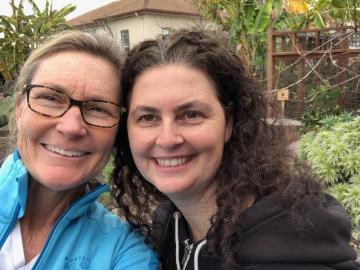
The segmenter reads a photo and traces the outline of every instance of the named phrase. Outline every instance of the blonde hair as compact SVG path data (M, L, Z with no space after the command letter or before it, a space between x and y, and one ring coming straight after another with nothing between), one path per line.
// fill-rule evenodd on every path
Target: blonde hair
M16 144L17 133L15 111L15 105L23 96L23 90L25 85L31 83L32 77L43 60L56 53L67 51L76 51L88 53L102 58L108 61L118 72L119 76L122 67L124 56L123 51L116 41L104 34L96 34L84 32L76 30L71 30L67 31L63 31L51 36L37 48L32 51L23 65L21 69L14 88L14 105L9 117L9 121L10 137L8 141L7 151L8 153L13 150Z

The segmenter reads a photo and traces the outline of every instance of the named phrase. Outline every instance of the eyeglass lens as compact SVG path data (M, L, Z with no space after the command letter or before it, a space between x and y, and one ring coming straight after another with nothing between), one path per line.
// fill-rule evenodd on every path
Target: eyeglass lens
M28 89L28 102L30 109L45 116L60 117L66 113L69 108L73 105L79 106L84 120L88 124L101 127L112 127L118 122L121 110L119 106L107 101L94 100L86 101L76 101L60 91L43 86L31 85Z

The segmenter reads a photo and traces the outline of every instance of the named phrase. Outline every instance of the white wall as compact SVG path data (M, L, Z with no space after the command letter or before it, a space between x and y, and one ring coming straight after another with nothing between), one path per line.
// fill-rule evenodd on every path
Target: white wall
M162 28L168 28L172 29L187 28L197 25L198 19L194 17L184 16L167 15L159 14L142 14L144 15L134 16L118 19L120 20L109 21L96 28L91 30L97 32L102 31L111 32L114 39L121 43L121 30L129 30L129 35L130 47L132 47L143 40L156 37L162 33Z

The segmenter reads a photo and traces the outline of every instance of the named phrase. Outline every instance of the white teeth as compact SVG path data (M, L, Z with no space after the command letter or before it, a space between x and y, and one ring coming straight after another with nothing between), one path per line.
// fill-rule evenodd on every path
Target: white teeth
M50 151L64 156L74 157L78 157L82 156L86 154L86 152L80 151L73 151L67 150L53 146L49 145L44 145L45 148Z
M156 159L157 163L161 166L168 167L173 167L185 164L189 159L190 158L183 157L182 158L166 159Z

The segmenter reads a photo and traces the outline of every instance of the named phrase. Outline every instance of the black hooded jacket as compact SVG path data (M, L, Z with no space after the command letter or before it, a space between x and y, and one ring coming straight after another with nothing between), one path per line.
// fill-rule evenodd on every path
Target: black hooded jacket
M300 236L296 234L288 211L282 207L281 199L278 191L261 199L255 203L242 214L238 234L238 243L236 247L236 255L237 269L242 270L328 270L332 269L343 270L360 270L360 266L355 260L357 255L349 244L351 236L351 225L347 213L334 198L327 194L322 194L315 198L306 198L304 202L306 213L308 230ZM224 269L222 257L208 256L206 249L206 240L194 243L185 267L183 268L184 251L188 237L187 227L185 221L171 202L166 202L157 209L156 216L152 232L155 240L163 270L192 269L207 270ZM208 240L212 235L207 235ZM176 246L178 241L178 252Z

